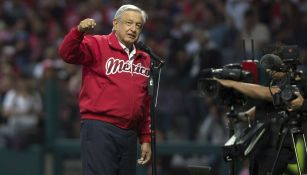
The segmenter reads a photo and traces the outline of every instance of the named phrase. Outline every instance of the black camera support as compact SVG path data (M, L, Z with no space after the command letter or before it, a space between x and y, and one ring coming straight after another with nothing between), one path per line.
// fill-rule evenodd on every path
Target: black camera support
M236 111L235 110L234 104L230 106L230 111L226 113L227 117L229 120L228 126L229 130L229 134L230 136L234 135L235 132L234 125L237 119L237 115L238 115ZM235 159L234 157L229 159L230 161L229 175L235 175L235 161L236 157Z
M159 88L160 78L161 73L161 69L164 63L164 62L157 61L157 59L153 59L153 57L151 54L150 72L150 74L148 84L148 92L151 98L150 112L151 120L151 140L152 160L152 175L157 175L156 156L156 118L155 114L157 105L157 101ZM158 66L155 65L158 64Z
M296 146L296 139L298 139L300 135L302 138L304 143L305 151L307 154L307 150L305 136L302 128L301 121L299 121L300 116L301 118L300 114L295 114L297 118L298 119L293 119L291 115L289 119L289 114L286 112L284 111L280 113L286 120L284 121L288 123L281 128L281 138L280 142L278 146L278 150L272 167L271 172L268 172L267 175L273 175L278 160L280 155L281 150L284 145L285 139L288 134L291 134L292 144L293 147L295 152L296 163L298 168L299 174L302 175L302 172L300 163L298 158L298 154Z
M165 59L163 59L154 53L150 48L146 46L143 42L139 41L136 45L139 49L145 52L150 55L151 60L150 65L150 73L148 81L148 91L149 95L151 98L150 108L151 124L151 140L152 160L152 175L156 175L157 171L156 162L156 118L155 114L157 105L157 101L159 88L160 78L162 66L165 64Z

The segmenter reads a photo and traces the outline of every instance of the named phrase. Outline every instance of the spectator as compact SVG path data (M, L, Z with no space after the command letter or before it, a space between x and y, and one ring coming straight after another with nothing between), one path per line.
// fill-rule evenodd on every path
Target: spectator
M213 144L220 145L224 144L227 138L226 126L223 115L218 111L220 111L216 105L211 105L209 108L209 114L206 116L199 129L198 137L197 140L201 142L211 143Z
M8 91L5 96L3 102L3 114L7 119L7 123L3 126L1 126L0 131L0 136L3 144L6 138L10 140L6 143L12 143L12 146L20 146L21 141L26 141L28 134L37 128L40 118L42 110L42 102L41 98L39 94L33 87L33 81L28 77L22 76L18 78L16 83L16 87Z

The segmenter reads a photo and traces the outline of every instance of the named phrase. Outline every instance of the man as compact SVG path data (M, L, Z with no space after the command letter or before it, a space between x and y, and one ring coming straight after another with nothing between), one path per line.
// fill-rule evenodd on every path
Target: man
M274 115L276 115L278 111L274 109L273 100L273 96L281 90L278 86L268 87L260 85L229 80L224 80L213 78L218 82L225 87L232 88L244 94L245 95L257 100L262 100L256 102L256 106L245 112L245 115L240 115L260 121L269 122L266 132L259 141L256 148L253 152L249 157L250 163L250 167L249 167L251 175L265 175L272 170L273 164L277 154L277 149L280 144L280 140L278 132L281 131L283 125L281 125L282 117L277 117L277 121L272 119ZM285 140L282 147L278 160L273 172L273 175L281 175L286 169L287 165L294 156L292 141L290 136L286 136ZM295 92L296 98L291 101L287 104L287 112L298 112L302 113L307 111L305 97L306 99L306 84L302 81L298 80L300 88L304 95L303 97L300 92ZM272 67L267 67L266 70L273 80L278 82L282 80L288 74L283 71L276 70ZM266 55L276 59L277 59L277 55Z
M141 147L141 157L137 162L142 165L148 163L151 157L150 134L150 98L147 91L147 81L149 74L150 59L149 55L137 49L135 46L147 18L146 13L141 9L133 5L123 5L117 11L113 20L113 31L108 35L86 35L84 34L96 26L95 20L88 18L82 21L65 36L64 40L59 49L59 52L64 61L68 63L82 65L83 74L82 81L82 85L79 97L79 102L81 117L81 148L83 175L136 175L136 145L138 136Z

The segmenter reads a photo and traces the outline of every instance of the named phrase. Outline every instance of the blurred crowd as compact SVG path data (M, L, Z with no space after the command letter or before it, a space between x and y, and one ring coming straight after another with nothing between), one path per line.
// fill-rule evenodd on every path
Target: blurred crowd
M81 78L81 69L77 66L70 65L63 62L57 53L58 46L67 32L83 19L88 17L96 20L97 25L92 34L108 34L112 28L112 19L118 7L126 3L130 3L140 6L148 13L149 19L140 38L158 55L167 60L163 68L160 85L157 113L158 142L187 140L220 145L224 143L228 137L228 131L225 116L226 109L208 97L200 97L197 88L197 82L200 70L207 68L218 68L229 63L237 63L245 59L259 59L264 49L268 44L281 43L289 45L298 45L300 49L300 61L306 65L307 39L305 33L307 29L307 0L301 0L158 0L134 1L116 0L0 0L0 117L1 121L0 130L0 145L10 145L21 146L24 139L31 135L35 142L42 142L42 128L44 124L44 83L51 71L59 85L60 101L59 108L58 125L57 137L74 138L79 138L79 114L77 101ZM172 163L178 163L180 158L174 158ZM251 47L251 40L254 40L254 52ZM242 40L246 42L244 53Z

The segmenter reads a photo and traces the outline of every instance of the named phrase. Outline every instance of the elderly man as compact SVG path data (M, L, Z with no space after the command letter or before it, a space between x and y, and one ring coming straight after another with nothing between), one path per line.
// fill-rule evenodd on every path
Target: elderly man
M95 20L87 18L83 20L65 36L64 40L59 49L59 52L64 61L68 63L82 65L83 74L82 79L82 85L79 97L79 102L81 117L81 148L83 172L84 175L136 175L136 147L138 137L141 145L141 156L138 160L138 164L145 164L151 159L150 130L150 98L147 91L147 84L149 75L150 63L150 58L148 54L137 49L135 46L147 18L146 13L141 9L133 5L123 5L117 11L113 20L113 27L112 32L108 35L85 35L85 33L96 26Z

